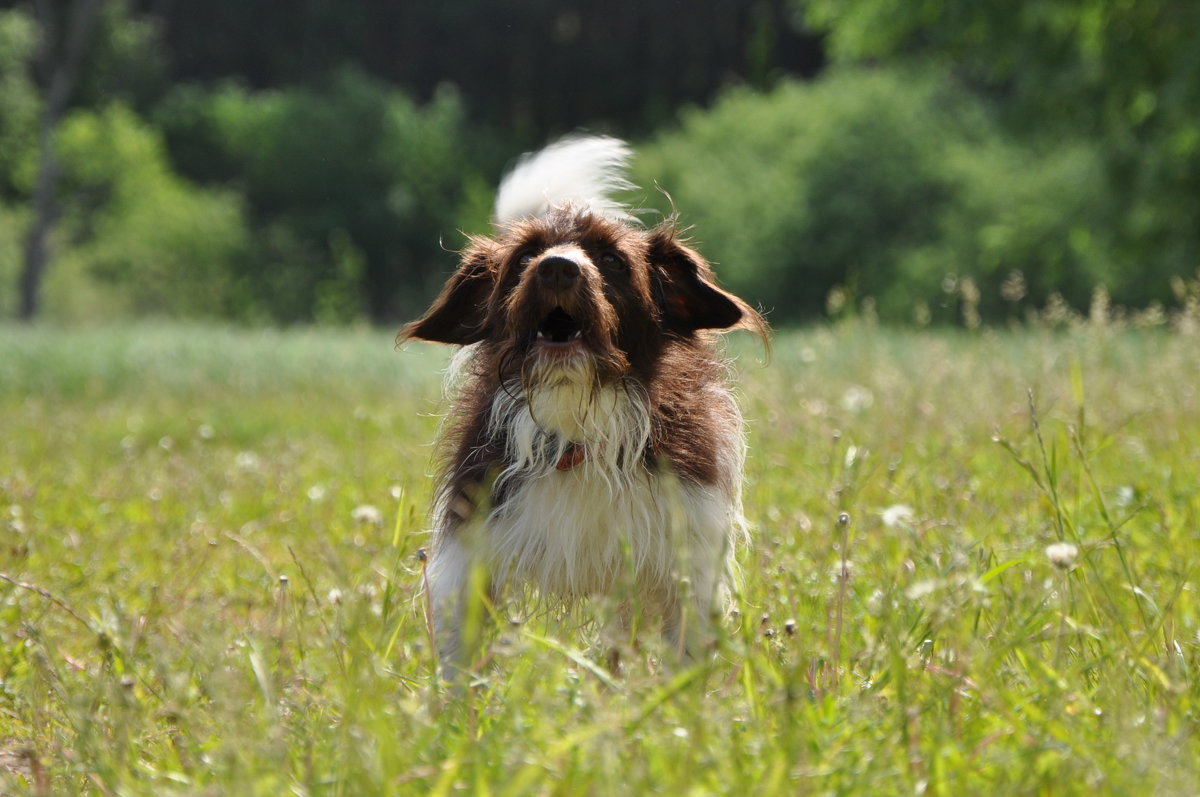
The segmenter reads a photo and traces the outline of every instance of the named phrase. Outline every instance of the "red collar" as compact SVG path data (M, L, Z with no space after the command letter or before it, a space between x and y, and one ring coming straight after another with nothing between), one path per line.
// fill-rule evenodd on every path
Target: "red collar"
M587 456L586 450L582 444L571 442L568 446L558 461L556 467L560 471L568 471L582 464L586 460Z

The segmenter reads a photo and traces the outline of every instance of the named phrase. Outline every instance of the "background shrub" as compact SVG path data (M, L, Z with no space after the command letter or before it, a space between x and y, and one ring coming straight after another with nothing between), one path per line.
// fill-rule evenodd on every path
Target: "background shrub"
M433 290L432 284L454 262L439 247L471 213L468 201L477 171L463 129L461 108L454 92L442 92L422 107L390 87L355 70L345 68L316 86L256 93L231 85L213 92L184 88L165 104L159 118L172 140L172 153L181 168L196 180L232 184L245 197L256 234L253 255L257 267L244 271L238 282L238 299L251 312L261 312L281 321L343 320L365 314L378 320L414 313Z
M228 314L237 267L245 263L250 238L239 197L229 192L198 187L180 178L169 166L161 133L141 121L130 109L117 103L98 112L78 111L60 126L58 142L68 197L60 239L62 254L47 283L48 306L60 316L109 318L116 314L207 316Z
M848 69L832 73L815 83L785 83L767 94L733 90L708 111L687 111L678 128L659 136L642 151L642 181L655 180L671 195L686 223L694 223L705 252L719 263L724 282L770 309L776 321L809 318L821 313L833 288L853 298L872 297L884 318L909 320L921 306L931 315L953 315L956 301L948 301L945 289L967 277L989 290L987 309L1001 311L998 285L1015 270L1026 273L1024 299L1035 304L1057 289L1085 301L1092 279L1105 276L1095 223L1101 177L1093 151L1079 142L1040 148L1005 139L990 122L987 107L933 73L901 69ZM664 213L670 210L660 196L646 199Z

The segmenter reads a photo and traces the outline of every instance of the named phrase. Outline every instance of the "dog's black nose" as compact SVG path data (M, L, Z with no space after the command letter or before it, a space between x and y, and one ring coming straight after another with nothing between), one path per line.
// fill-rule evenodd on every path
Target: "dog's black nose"
M562 290L570 287L578 279L580 272L578 264L574 261L566 257L553 255L542 260L538 265L538 278L543 286L557 290Z

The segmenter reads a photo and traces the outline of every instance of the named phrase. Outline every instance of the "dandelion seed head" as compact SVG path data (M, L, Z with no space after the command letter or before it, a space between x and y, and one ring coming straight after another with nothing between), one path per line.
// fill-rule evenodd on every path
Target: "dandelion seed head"
M842 406L846 411L857 414L861 413L872 406L874 401L874 397L871 391L864 387L857 385L852 385L843 394L841 401Z
M903 504L895 504L884 509L881 513L881 517L883 524L887 527L891 528L901 525L911 525L914 518L914 511L910 506Z
M1074 565L1078 556L1078 548L1074 544L1065 542L1058 542L1050 545L1046 547L1045 552L1052 565L1063 570L1071 569Z
M881 589L875 589L868 598L866 602L866 608L868 613L872 616L879 616L883 611L886 605L886 597L884 593Z
M235 458L235 464L238 469L244 471L251 471L258 470L260 466L260 459L253 451L242 451L237 454Z
M352 509L352 519L357 523L368 525L381 526L383 522L383 516L381 511L376 506L365 504Z
M908 587L905 592L905 596L910 600L919 600L932 593L938 589L939 585L938 581L931 579L917 582Z

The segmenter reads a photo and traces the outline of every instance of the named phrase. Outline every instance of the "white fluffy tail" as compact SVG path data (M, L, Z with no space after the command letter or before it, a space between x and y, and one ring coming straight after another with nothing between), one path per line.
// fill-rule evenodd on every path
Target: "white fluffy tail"
M501 224L532 216L541 216L557 206L569 204L611 219L628 222L635 221L628 206L613 199L612 194L636 188L625 176L632 151L626 143L615 138L600 136L568 136L537 152L524 155L502 181L495 202L495 220Z

